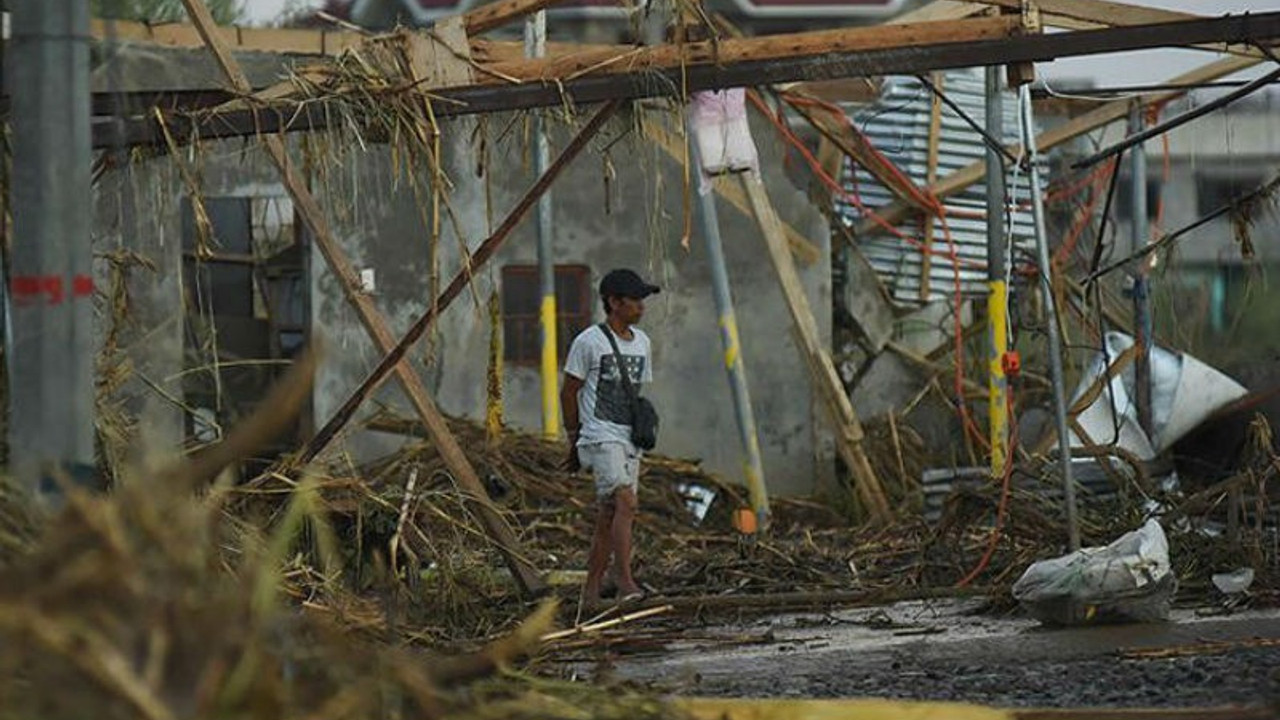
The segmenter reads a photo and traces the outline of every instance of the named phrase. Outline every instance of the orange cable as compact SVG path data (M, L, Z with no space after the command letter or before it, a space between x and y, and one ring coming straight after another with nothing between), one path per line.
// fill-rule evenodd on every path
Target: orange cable
M986 569L997 548L1007 514L1013 468L1014 451L1018 441L1018 427L1016 423L1011 423L1011 432L1007 455L1001 481L1002 486L1000 499L997 509L996 523L991 533L986 550L977 565L963 578L957 583L955 587L964 587L970 584L982 571ZM1013 392L1010 387L1006 400L1010 417L1013 417Z

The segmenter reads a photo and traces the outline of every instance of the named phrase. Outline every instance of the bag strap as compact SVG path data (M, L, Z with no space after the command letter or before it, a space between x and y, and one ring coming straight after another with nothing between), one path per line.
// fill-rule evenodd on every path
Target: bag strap
M598 326L605 335L611 345L626 392L633 403L637 400L637 392L630 380L626 365L614 335L606 323L600 323Z

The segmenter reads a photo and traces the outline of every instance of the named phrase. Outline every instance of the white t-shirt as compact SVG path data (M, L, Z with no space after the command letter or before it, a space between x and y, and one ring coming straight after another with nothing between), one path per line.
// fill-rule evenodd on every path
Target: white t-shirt
M594 325L581 332L573 341L566 360L565 373L583 381L583 386L578 397L579 420L581 424L578 445L605 442L631 442L631 405L629 396L620 376L611 344L600 325ZM652 383L652 366L649 337L634 325L631 329L633 337L630 341L614 335L634 389L639 393L642 383Z

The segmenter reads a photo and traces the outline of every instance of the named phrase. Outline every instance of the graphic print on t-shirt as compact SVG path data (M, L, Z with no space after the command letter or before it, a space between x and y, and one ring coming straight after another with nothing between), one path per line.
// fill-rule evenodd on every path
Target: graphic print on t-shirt
M630 425L632 421L631 416L630 397L618 371L616 357L613 353L602 355L600 362L600 370L595 411L595 417L601 420L623 425ZM633 388L639 390L639 384L644 375L645 357L641 355L622 355Z

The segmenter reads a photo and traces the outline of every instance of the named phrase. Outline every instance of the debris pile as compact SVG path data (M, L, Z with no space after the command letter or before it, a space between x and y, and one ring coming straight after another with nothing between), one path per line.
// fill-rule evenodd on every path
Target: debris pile
M524 679L496 672L537 647L553 623L554 602L543 604L509 634L469 653L450 656L424 650L408 635L374 638L315 610L312 602L293 602L281 594L298 568L290 557L325 533L313 485L302 484L282 506L283 516L264 534L222 511L217 490L202 499L158 478L126 485L105 496L69 490L65 509L0 572L0 702L9 716L52 718L167 718L418 717L580 717L584 706L598 717L683 717L665 703L619 690ZM319 597L342 595L328 578L317 582Z

